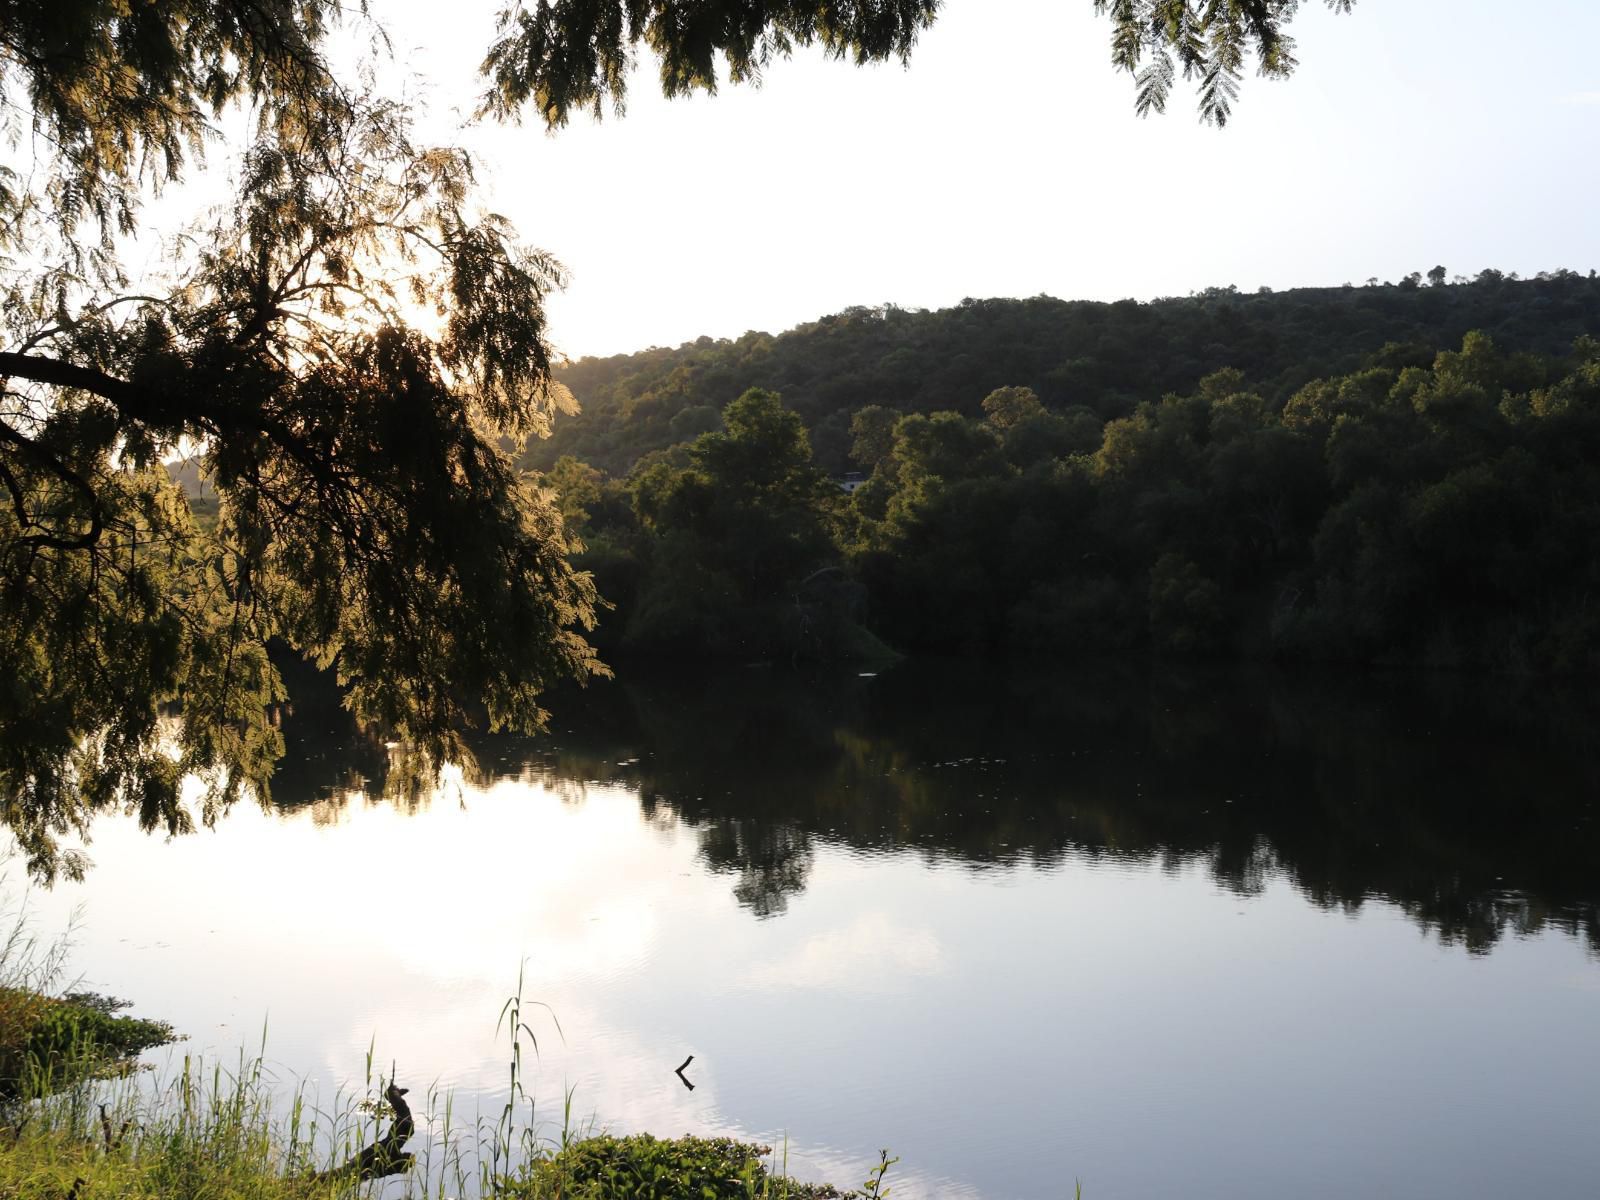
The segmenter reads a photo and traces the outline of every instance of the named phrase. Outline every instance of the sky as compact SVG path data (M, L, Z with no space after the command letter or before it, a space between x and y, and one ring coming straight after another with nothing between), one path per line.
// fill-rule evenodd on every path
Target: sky
M1308 0L1292 26L1301 66L1287 82L1247 78L1233 119L1224 130L1199 124L1190 91L1176 93L1165 116L1135 117L1132 80L1109 66L1109 25L1086 0L949 0L906 66L854 67L808 51L771 65L760 87L726 87L715 96L664 101L647 56L637 65L624 118L579 116L553 136L540 125L472 128L462 121L480 87L475 68L492 36L498 0L372 0L372 12L392 36L395 75L427 106L429 135L469 145L481 155L493 206L569 269L571 285L550 304L552 341L571 358L786 328L853 305L950 306L965 297L1053 295L1069 299L1146 299L1233 284L1245 290L1392 280L1442 264L1453 274L1600 268L1600 56L1598 0L1358 0L1354 13L1339 16Z

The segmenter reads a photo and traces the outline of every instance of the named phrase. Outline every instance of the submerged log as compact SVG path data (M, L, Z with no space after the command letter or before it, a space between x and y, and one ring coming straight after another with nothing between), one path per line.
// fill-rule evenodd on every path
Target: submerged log
M391 1081L384 1094L393 1112L393 1120L387 1133L359 1152L342 1165L319 1174L318 1179L328 1179L353 1175L362 1182L405 1173L412 1165L414 1156L402 1149L414 1132L414 1120L408 1104L404 1099L408 1089L398 1087Z

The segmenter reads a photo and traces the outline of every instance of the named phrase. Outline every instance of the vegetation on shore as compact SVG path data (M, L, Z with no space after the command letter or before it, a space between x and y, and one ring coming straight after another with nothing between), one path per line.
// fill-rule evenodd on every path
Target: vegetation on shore
M116 1196L130 1200L205 1197L221 1200L317 1200L362 1193L366 1182L354 1173L318 1170L320 1162L341 1156L345 1149L300 1120L310 1114L298 1104L288 1123L273 1116L271 1088L254 1063L237 1074L188 1070L169 1088L140 1104L128 1090L102 1120L99 1105L76 1091L35 1103L28 1119L0 1131L0 1194L18 1200L88 1200ZM839 1200L851 1196L887 1196L890 1190L875 1172L866 1191L845 1193L828 1185L803 1183L780 1175L769 1148L727 1139L597 1136L544 1146L511 1173L486 1179L445 1169L471 1156L474 1148L455 1146L408 1178L405 1195L423 1198L461 1194L464 1185L480 1195L532 1200ZM339 1136L358 1137L364 1124L347 1118L325 1122Z
M88 991L69 990L59 995L68 938L44 944L31 932L27 911L23 907L12 914L0 938L0 1121L15 1124L17 1112L31 1100L57 1091L70 1082L122 1074L141 1051L175 1041L174 1028L162 1021L119 1015L131 1005L128 1001Z
M127 1068L141 1051L175 1041L175 1032L167 1022L118 1014L131 1002L90 992L73 992L57 998L23 988L0 985L0 1098L41 1094L87 1071L90 1075L113 1074Z
M542 1200L546 1197L566 1197L572 1200L608 1200L615 1197L643 1200L840 1200L856 1196L887 1196L890 1190L882 1181L889 1161L886 1157L861 1191L842 1192L831 1185L803 1183L773 1172L772 1148L723 1138L684 1137L667 1141L648 1135L621 1137L602 1135L580 1140L546 1157L536 1159L522 1177L511 1182L503 1194L516 1200Z
M405 1174L407 1196L502 1196L518 1200L841 1200L848 1196L888 1196L886 1153L859 1194L783 1176L770 1148L723 1138L579 1135L567 1124L555 1140L538 1137L530 1108L521 1122L522 1002L519 994L506 1007L512 1018L510 1096L498 1122L461 1126L453 1121L450 1097L431 1090L419 1123L393 1078L374 1077L369 1054L365 1096L340 1095L324 1110L298 1089L290 1096L259 1059L241 1058L232 1072L185 1055L179 1073L162 1083L136 1079L131 1070L138 1052L175 1040L170 1024L118 1015L128 1002L89 993L47 994L60 977L65 941L44 948L28 934L23 913L0 944L0 1196L13 1200L94 1200L98 1197L229 1200L315 1200L357 1194L369 1180Z
M19 1200L94 1200L98 1197L313 1200L361 1193L368 1178L348 1165L391 1114L375 1096L322 1113L298 1094L284 1113L275 1083L256 1059L229 1073L185 1059L181 1074L163 1088L95 1087L86 1076L10 1110L0 1131L0 1195ZM859 1192L793 1180L783 1175L771 1148L722 1138L593 1135L538 1142L517 1129L474 1127L452 1131L447 1118L418 1132L416 1164L408 1154L405 1195L424 1199L470 1193L522 1200L838 1200L856 1196L888 1196L886 1157Z

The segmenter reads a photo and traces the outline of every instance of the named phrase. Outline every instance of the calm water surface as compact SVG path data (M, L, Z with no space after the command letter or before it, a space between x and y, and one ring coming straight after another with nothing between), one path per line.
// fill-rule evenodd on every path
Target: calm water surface
M936 664L813 681L771 671L629 682L555 698L549 738L482 745L483 785L461 781L424 802L384 801L385 750L353 736L334 708L301 702L272 812L237 810L213 831L167 843L116 821L97 828L90 878L31 900L44 930L82 909L73 962L88 986L128 997L192 1035L183 1050L232 1057L266 1037L268 1060L326 1091L361 1078L369 1046L420 1094L430 1082L455 1091L457 1112L498 1111L507 1067L495 1020L516 982L558 1016L562 1035L541 1015L533 1088L554 1133L568 1087L576 1114L614 1131L725 1134L787 1144L793 1172L857 1184L884 1145L903 1158L890 1177L899 1197L1059 1197L1079 1178L1089 1197L1594 1197L1600 1176L1600 752L1588 698L1491 681L1115 671L1070 675ZM672 1072L691 1053L691 1093Z

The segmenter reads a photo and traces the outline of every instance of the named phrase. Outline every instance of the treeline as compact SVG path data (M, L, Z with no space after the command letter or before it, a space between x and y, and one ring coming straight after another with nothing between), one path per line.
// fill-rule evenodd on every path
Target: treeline
M1563 357L1512 352L1473 332L1453 351L1388 344L1350 373L1307 381L1279 400L1239 369L1224 369L1107 421L1091 405L1053 406L1026 386L996 388L964 411L904 414L872 404L850 414L850 454L866 481L850 495L814 461L802 418L771 391L748 390L719 413L720 428L642 458L620 478L566 455L546 475L612 609L598 639L607 652L718 654L747 660L857 658L883 648L994 651L1076 657L1147 648L1168 656L1263 656L1475 666L1516 671L1587 671L1600 659L1600 342L1583 335Z
M807 425L818 464L833 474L850 470L851 414L873 404L904 413L950 411L977 417L980 399L998 387L1027 386L1053 411L1083 406L1103 420L1126 416L1142 401L1192 389L1198 379L1223 368L1240 369L1267 401L1279 405L1307 382L1353 372L1388 342L1431 348L1457 346L1468 331L1486 331L1498 344L1545 355L1562 354L1576 336L1600 328L1600 279L1563 270L1524 282L1491 269L1452 283L1442 266L1394 284L1252 293L1217 287L1195 296L1144 303L1067 302L1049 298L975 300L938 312L856 307L776 336L760 332L572 364L560 375L583 406L579 416L558 418L552 438L531 447L527 465L544 470L566 454L620 476L641 457L719 427L720 410L752 386L778 392Z

